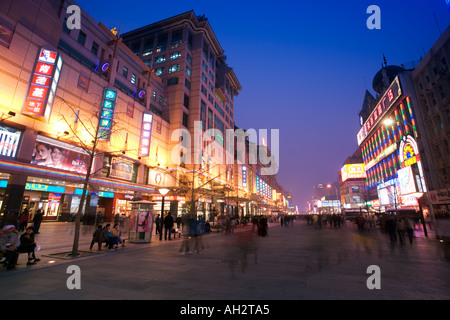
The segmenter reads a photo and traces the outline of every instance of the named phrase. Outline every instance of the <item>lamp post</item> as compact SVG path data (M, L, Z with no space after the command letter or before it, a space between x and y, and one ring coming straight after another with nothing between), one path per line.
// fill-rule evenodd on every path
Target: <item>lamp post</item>
M164 204L165 196L170 190L168 189L162 188L157 191L162 195L161 210L161 216L160 233L160 242L162 239L163 226L164 218Z

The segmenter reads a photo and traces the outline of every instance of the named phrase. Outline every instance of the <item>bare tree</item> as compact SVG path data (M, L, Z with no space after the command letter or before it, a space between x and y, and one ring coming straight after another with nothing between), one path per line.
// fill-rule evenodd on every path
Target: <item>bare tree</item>
M85 175L80 174L80 178L83 182L83 189L78 209L75 218L75 228L73 245L71 256L77 256L79 252L78 252L80 232L80 225L90 181L91 177L97 172L93 172L93 166L95 158L105 152L99 150L99 146L105 138L104 133L100 129L99 122L100 106L94 107L94 109L85 116L80 114L80 111L74 106L63 98L58 97L64 105L68 107L70 111L70 114L59 113L61 118L68 126L72 135L72 140L80 146L88 156L89 160ZM124 129L118 128L117 124L114 120L111 125L111 129L110 134L112 135ZM75 121L70 117L75 116ZM113 151L108 153L119 152L119 151ZM122 149L121 152L126 150Z

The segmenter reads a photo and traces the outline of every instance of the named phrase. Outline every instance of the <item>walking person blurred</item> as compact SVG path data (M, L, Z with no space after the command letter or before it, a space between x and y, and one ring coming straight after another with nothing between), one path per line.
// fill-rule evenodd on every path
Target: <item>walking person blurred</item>
M404 245L403 244L405 240L405 224L403 219L402 218L398 218L396 224L397 232L399 237L400 245Z
M407 216L404 220L405 222L405 229L411 244L413 243L414 232L413 227L413 223L411 219Z
M38 209L35 213L33 217L33 224L34 232L35 234L39 234L39 231L41 223L43 219L43 213L42 209Z
M164 222L163 222L165 230L164 237L165 240L167 240L167 233L169 234L169 238L168 240L173 240L171 239L172 229L174 224L174 220L169 211L164 219Z

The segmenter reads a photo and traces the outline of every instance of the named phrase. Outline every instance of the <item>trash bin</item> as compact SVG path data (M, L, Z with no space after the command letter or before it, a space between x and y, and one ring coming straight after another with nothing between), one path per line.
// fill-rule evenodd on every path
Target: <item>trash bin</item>
M147 243L151 242L151 238L153 226L153 206L156 203L144 200L131 202L132 207L131 210L129 222L129 232L128 241L132 243Z

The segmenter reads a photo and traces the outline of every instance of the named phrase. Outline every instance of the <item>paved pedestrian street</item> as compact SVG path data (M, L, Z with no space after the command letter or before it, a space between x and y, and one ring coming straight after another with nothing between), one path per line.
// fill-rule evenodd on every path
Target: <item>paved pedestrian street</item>
M189 301L206 300L257 300L370 299L443 300L450 299L450 260L445 259L443 246L431 233L427 239L419 229L413 243L391 245L386 235L374 228L364 233L359 232L356 226L348 222L346 226L339 228L324 226L320 229L297 220L293 226L285 227L278 224L270 224L267 237L260 237L251 232L251 226L236 229L233 234L213 233L200 238L200 253L182 255L178 252L183 239L160 241L154 234L151 244L137 244L127 243L127 247L99 252L95 250L74 259L65 259L53 253L70 251L73 237L73 224L44 224L36 241L44 247L37 253L41 260L37 265L26 266L26 259L22 254L15 270L0 269L0 299L34 299L127 300L185 300ZM83 225L80 250L89 251L91 228ZM79 266L79 289L69 289L73 272L68 272L68 266ZM379 288L368 289L368 285L376 283L376 275L368 266L379 266Z

